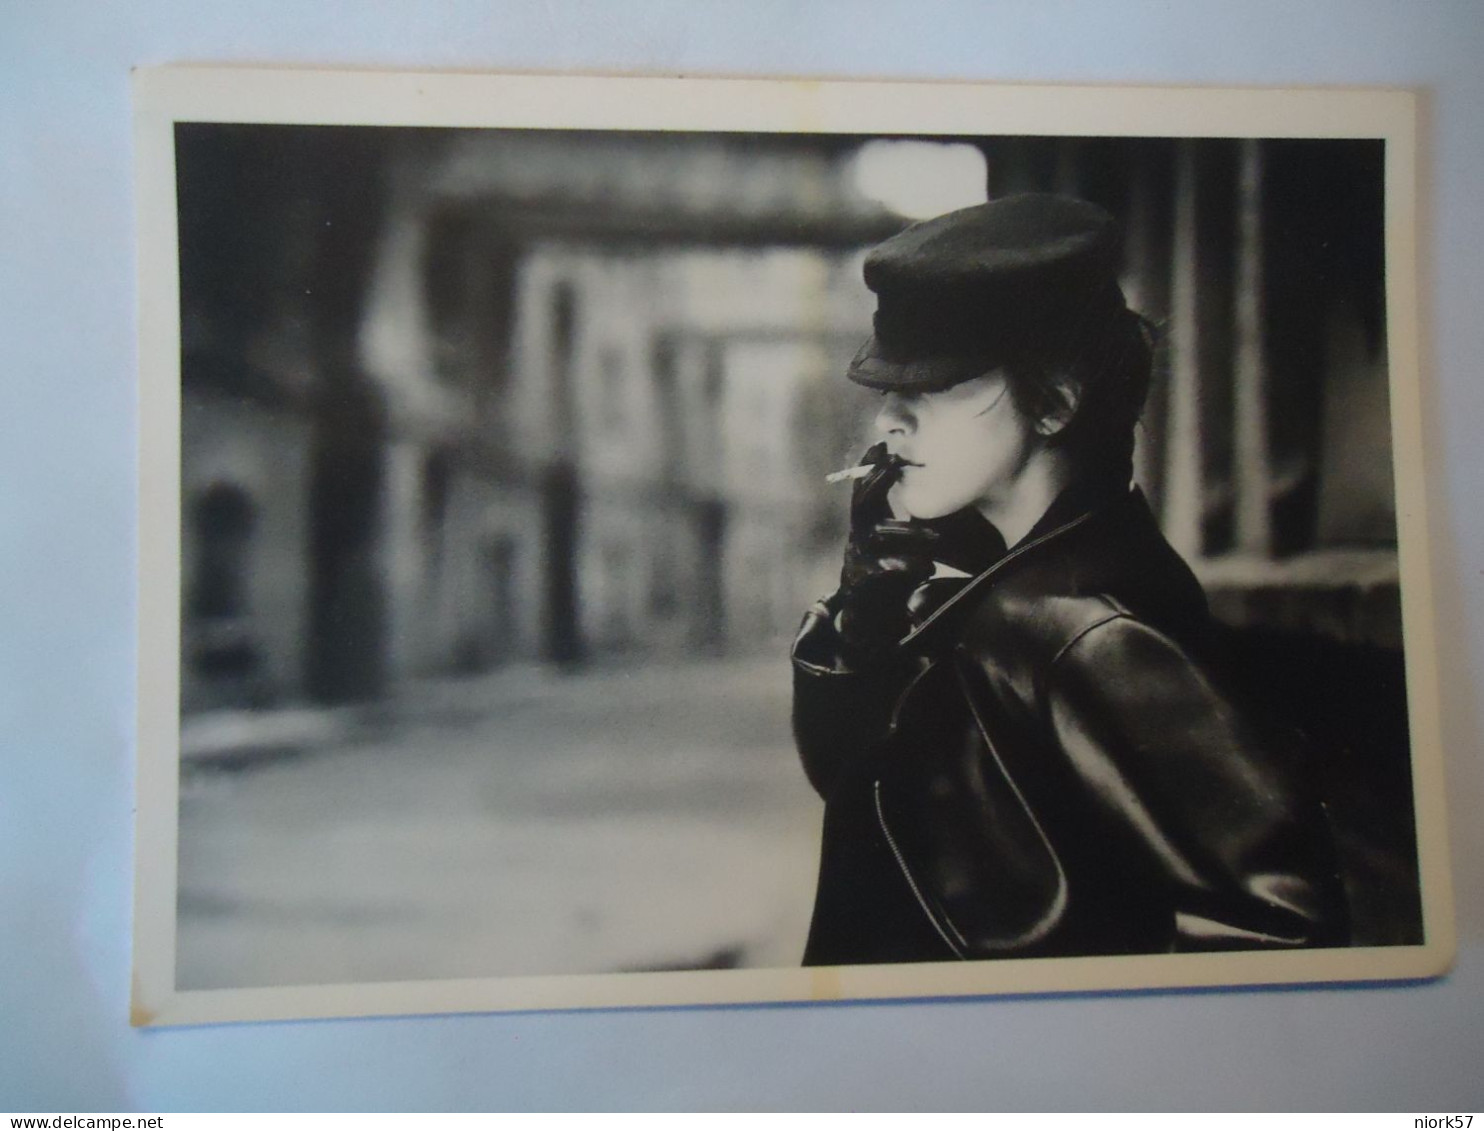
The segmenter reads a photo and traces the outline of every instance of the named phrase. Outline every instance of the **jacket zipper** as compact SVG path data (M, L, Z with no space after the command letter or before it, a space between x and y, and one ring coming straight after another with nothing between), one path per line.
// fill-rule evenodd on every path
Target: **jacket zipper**
M967 957L961 946L954 941L944 929L930 908L913 876L911 871L886 822L881 797L881 783L878 779L874 784L874 802L879 825L890 849L915 899L936 932L957 959L963 960Z

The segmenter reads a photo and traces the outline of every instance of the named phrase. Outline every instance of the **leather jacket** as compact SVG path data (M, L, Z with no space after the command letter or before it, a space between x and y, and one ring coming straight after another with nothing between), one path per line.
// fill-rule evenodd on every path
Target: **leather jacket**
M1238 695L1212 648L1213 628L1199 583L1159 532L1141 493L1133 491L1087 506L1056 505L1023 542L971 578L929 582L917 593L915 627L883 657L858 671L846 663L833 625L834 597L809 610L794 646L794 729L805 772L826 803L818 892L805 963L815 964L1343 945L1345 912L1324 813L1308 781L1305 754L1296 732L1274 724Z

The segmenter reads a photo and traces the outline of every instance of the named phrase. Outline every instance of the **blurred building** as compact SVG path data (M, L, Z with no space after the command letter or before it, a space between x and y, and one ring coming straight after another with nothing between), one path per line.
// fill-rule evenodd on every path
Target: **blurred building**
M183 700L187 710L219 704L365 697L404 677L482 670L513 659L575 664L594 659L720 653L775 641L797 620L799 585L827 537L818 482L850 446L822 397L868 330L871 306L859 279L859 251L903 222L851 187L848 144L800 139L317 130L183 126L180 140L183 308Z
M374 148L366 138L322 147L323 131L277 131L272 138L252 127L182 126L176 131L181 282L181 667L183 709L263 703L309 695L333 699L344 687L374 685L379 675L373 640L378 616L373 549L362 533L379 487L380 410L356 363L354 334L366 254L380 216Z

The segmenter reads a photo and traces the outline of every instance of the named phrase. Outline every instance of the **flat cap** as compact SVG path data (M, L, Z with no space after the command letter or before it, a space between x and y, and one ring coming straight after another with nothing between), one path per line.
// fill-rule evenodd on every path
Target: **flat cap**
M878 299L873 336L857 354L846 376L871 388L922 391L945 388L981 374L1027 352L1043 354L1076 350L1126 309L1117 281L1120 254L1117 227L1111 216L1097 205L1065 196L1023 193L956 211L911 226L877 246L866 257L863 279Z

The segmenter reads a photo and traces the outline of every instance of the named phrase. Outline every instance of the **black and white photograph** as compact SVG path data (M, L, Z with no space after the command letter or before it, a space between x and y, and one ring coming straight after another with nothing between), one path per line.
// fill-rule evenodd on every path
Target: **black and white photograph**
M1440 973L1451 949L1420 463L1410 96L1375 92L1199 98L1197 93L701 81L348 75L166 69L139 78L142 382L140 779L135 1022L1369 980Z

